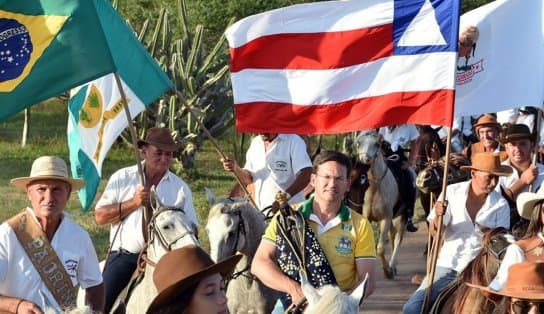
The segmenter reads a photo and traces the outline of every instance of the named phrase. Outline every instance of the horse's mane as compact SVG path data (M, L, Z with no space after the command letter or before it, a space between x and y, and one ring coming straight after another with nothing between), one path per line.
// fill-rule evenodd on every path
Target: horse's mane
M356 300L340 290L338 287L331 285L326 285L318 289L318 293L321 297L316 304L309 304L304 312L305 314L320 313L342 313L346 314L357 313L359 312L359 306Z

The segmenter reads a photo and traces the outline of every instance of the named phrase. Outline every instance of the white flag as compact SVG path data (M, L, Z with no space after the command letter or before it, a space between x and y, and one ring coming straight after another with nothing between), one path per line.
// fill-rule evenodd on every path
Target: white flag
M541 106L544 99L544 31L543 23L544 7L542 0L498 0L466 13L461 17L459 29L460 33L468 26L476 26L479 31L479 38L476 43L474 51L467 59L463 57L458 58L456 78L456 95L454 116L466 116L498 111L523 106Z

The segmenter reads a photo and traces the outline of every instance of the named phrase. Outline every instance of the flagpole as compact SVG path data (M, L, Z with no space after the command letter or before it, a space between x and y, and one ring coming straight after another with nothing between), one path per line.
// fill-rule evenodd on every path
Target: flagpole
M535 134L535 139L534 152L532 160L532 165L536 166L539 148L540 134L540 125L542 116L542 112L541 108L538 108L538 110L536 118L534 122L534 125L533 130ZM529 186L528 191L532 192L533 183L532 185L532 182Z
M182 102L188 111L195 119L199 125L213 145L215 149L221 157L222 159L226 159L227 157L222 150L215 139L204 124L201 121L197 115L193 111L191 106L188 102L186 98L176 89L174 89L176 94L182 101ZM232 173L236 179L238 183L246 195L246 196L250 202L256 209L261 210L257 205L249 192L246 187L241 180L241 179L233 170Z
M436 233L435 238L433 242L432 249L431 260L428 264L427 275L427 280L428 284L425 295L422 311L421 313L428 313L428 309L431 296L432 289L434 277L435 276L436 264L438 256L442 234L443 222L443 214L437 216L438 218L438 224L436 227ZM448 129L447 138L445 159L445 163L442 180L442 186L441 193L437 202L442 202L443 205L445 201L445 193L447 185L447 176L449 169L450 150L451 146L452 127L450 126Z

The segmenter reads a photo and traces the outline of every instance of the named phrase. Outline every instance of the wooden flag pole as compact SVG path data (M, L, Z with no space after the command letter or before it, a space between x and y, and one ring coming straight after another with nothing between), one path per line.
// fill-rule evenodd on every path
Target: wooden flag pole
M421 313L429 313L428 309L430 301L434 277L435 276L436 264L438 256L442 234L443 222L443 215L438 215L438 223L437 227L436 234L432 248L431 260L428 264L427 275L427 279L428 285L426 291L423 305ZM447 184L447 176L449 169L449 165L451 142L451 136L452 132L451 127L448 128L446 148L445 163L442 182L442 188L441 193L437 201L444 203Z
M535 134L534 151L532 158L532 165L536 165L537 161L537 157L539 153L540 131L540 126L542 115L542 109L538 108L537 116L535 118L533 130ZM528 188L528 192L532 192L533 184L531 183Z
M195 119L205 134L211 142L215 149L222 159L226 159L227 157L220 147L215 139L206 127L199 118L193 111L191 105L183 95L176 89L174 89L176 94L182 101L188 111ZM241 180L241 179L233 170L232 173L236 179L238 183L246 195L250 203L258 210L261 210L257 205L249 192L246 187Z

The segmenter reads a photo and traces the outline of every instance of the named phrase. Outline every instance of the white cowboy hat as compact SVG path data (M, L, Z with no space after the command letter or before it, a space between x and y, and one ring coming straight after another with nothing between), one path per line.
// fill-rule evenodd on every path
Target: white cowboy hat
M55 156L42 156L35 160L32 165L30 175L29 177L23 177L15 178L10 181L13 185L24 190L32 181L41 180L46 180L50 179L63 181L70 184L73 191L80 189L85 185L85 181L78 179L73 179L68 176L67 166L64 160Z
M518 212L520 216L530 221L532 214L535 204L539 201L544 200L544 195L542 195L530 192L523 192L518 195L516 202Z

